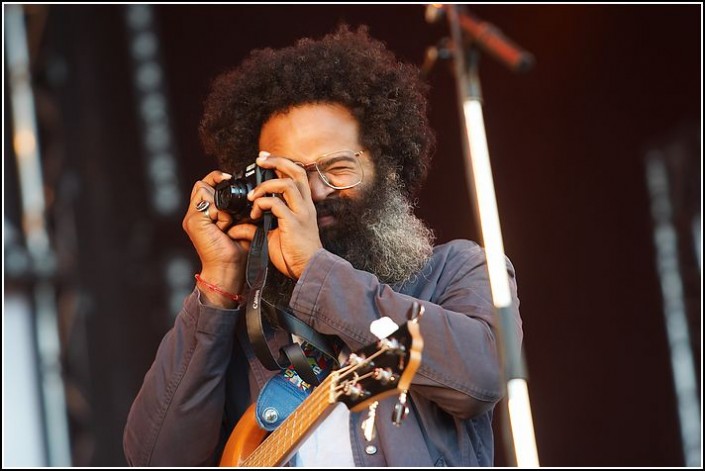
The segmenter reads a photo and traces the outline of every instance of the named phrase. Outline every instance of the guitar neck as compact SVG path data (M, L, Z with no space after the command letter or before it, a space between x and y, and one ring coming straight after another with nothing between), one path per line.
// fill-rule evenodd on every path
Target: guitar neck
M314 428L330 414L334 401L331 401L330 394L333 375L330 375L307 397L297 409L250 454L240 465L247 467L268 467L281 466L293 456L298 447Z

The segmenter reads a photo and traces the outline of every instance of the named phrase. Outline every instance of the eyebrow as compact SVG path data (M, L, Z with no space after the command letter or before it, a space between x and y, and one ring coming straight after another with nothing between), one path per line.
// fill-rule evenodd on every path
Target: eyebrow
M336 156L331 158L329 163L335 163L344 160L349 161L353 161L357 153L351 155L343 154ZM292 161L296 164L300 166L309 172L316 170L316 165L318 158L316 161L306 164L296 161ZM319 160L322 157L327 157L332 154L324 154L319 156Z
M342 155L335 156L331 158L330 158L329 162L334 163L342 160L346 160L353 161L355 157L354 153L353 155L342 154ZM327 155L323 155L326 156L327 158Z

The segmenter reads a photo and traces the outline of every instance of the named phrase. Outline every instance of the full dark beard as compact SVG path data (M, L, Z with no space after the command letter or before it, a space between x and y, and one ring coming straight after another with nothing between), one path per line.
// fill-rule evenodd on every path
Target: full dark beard
M386 182L381 185L371 185L358 197L330 197L316 204L317 216L333 216L336 220L330 225L320 229L320 238L325 249L347 260L354 268L372 273L383 283L394 285L409 281L420 272L432 254L434 235L413 213L413 205L403 197L395 183ZM267 299L278 305L287 305L295 282L270 266L269 278L265 292Z

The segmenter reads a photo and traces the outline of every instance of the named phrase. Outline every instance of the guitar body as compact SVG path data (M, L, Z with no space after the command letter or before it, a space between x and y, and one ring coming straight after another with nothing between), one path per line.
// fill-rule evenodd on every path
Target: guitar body
M268 432L262 429L258 426L255 414L255 410L256 404L252 404L245 412L235 427L228 440L221 458L219 466L224 467L237 467L262 443Z

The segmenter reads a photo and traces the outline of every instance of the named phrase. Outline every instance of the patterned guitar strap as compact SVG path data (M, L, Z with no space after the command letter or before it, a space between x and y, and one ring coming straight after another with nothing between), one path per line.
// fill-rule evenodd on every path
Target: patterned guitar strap
M259 426L263 429L271 432L277 428L306 398L311 392L314 386L301 378L292 364L279 374L272 377L265 385L258 396L256 408L256 416ZM333 370L333 362L324 354L308 342L304 342L301 347L318 381L320 382Z

